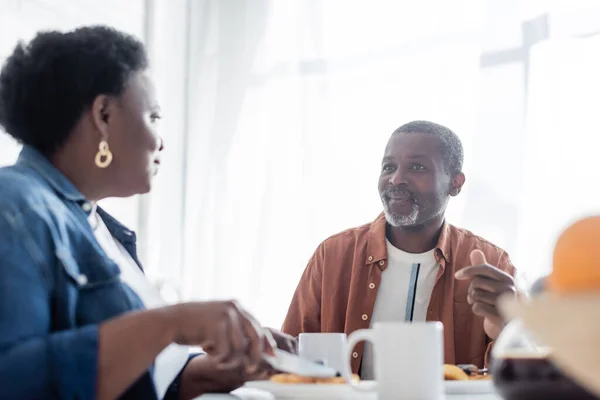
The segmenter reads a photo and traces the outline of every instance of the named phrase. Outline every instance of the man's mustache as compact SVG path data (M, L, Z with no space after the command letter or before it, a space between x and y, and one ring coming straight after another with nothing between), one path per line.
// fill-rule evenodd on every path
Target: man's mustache
M381 196L388 199L392 197L397 198L407 197L415 201L416 197L413 192L409 190L403 186L392 186L394 187L389 187L383 190Z

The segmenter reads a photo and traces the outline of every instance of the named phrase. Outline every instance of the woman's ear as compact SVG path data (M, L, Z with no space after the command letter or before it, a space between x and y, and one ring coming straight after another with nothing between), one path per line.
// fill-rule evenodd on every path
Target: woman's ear
M99 130L103 138L108 138L108 125L110 117L110 100L108 96L104 95L98 95L94 100L92 104L91 110L93 122L95 127Z

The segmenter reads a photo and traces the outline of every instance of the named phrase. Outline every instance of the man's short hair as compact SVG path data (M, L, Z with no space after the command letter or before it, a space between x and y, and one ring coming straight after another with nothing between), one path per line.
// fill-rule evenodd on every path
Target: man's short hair
M454 174L462 172L464 153L462 143L458 136L450 129L442 125L433 122L432 121L413 121L405 124L396 129L393 134L404 133L421 133L434 135L438 138L440 145L440 150L444 159L447 172Z

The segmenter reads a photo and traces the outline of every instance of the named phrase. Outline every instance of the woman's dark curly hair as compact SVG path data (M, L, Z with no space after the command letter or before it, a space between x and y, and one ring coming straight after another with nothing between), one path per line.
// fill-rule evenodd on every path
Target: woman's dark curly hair
M119 96L124 92L128 79L132 73L146 69L148 63L144 45L134 37L105 26L81 27L68 33L52 31L38 33L28 44L19 43L6 61L0 73L0 124L5 131L20 142L31 146L46 154L51 154L63 144L86 108L90 107L95 98L101 94Z

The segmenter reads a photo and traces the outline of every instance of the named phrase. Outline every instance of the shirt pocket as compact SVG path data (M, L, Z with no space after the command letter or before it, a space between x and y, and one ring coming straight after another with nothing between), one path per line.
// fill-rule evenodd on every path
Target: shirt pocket
M62 248L56 251L56 256L61 268L72 285L76 286L80 290L88 290L120 282L120 270L113 262L98 255L98 257L89 257L84 260L76 260L72 253L69 249Z
M95 256L78 259L70 250L60 249L55 253L62 273L65 278L60 293L64 295L69 309L70 319L75 325L80 326L95 323L99 323L128 311L140 308L139 304L135 304L134 298L126 292L125 288L120 279L120 270L115 263L99 254Z

